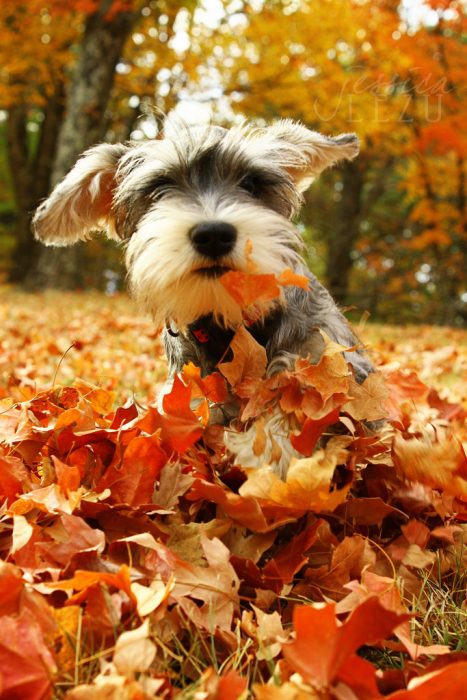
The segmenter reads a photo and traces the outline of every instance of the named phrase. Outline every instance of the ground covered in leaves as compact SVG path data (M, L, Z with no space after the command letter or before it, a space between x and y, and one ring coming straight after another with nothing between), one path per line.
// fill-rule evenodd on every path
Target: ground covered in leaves
M467 333L456 329L398 328L368 324L360 332L380 370L359 387L337 346L329 341L317 366L300 359L292 371L265 378L265 354L243 327L234 337L231 354L208 379L188 365L159 410L154 401L166 373L156 330L124 298L89 294L29 295L2 289L0 353L0 697L25 700L55 697L73 700L169 698L288 700L381 700L427 700L462 696L467 680L465 547L463 541L467 513L466 408ZM269 417L279 414L296 453L284 482L266 467L244 468L244 463L272 461L284 447L269 433ZM225 379L232 385L242 408L227 450L222 427L210 424L210 414L225 398ZM366 424L383 418L373 433Z

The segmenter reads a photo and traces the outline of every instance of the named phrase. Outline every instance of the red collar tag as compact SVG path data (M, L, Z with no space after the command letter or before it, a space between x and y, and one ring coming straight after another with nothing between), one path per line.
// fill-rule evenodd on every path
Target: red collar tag
M202 343L206 343L210 341L209 335L206 329L202 328L192 330L192 333L198 341L198 342Z

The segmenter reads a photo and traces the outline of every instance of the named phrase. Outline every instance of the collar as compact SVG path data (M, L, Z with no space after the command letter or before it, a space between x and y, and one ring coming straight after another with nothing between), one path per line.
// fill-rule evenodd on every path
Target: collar
M207 349L211 345L218 346L222 344L226 347L229 345L235 334L235 329L225 328L214 322L212 315L207 315L200 318L188 325L188 331L199 346L203 346ZM265 347L268 341L275 331L280 323L281 313L279 309L277 310L264 319L260 321L252 319L248 322L245 318L244 324L248 330L258 343Z
M225 328L218 325L214 322L212 315L207 315L200 318L188 325L188 331L198 344L206 346L211 343L217 344L223 341L228 345L231 341L234 335L234 330Z

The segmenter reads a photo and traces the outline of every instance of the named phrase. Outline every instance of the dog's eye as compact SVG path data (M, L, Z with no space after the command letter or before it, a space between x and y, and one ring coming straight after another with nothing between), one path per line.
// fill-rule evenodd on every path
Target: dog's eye
M257 196L259 192L261 184L258 178L252 175L245 176L240 182L239 185L244 191L253 196Z

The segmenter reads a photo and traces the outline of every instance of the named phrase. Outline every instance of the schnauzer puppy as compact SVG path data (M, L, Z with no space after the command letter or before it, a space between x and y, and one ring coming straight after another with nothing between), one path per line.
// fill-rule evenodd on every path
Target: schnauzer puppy
M223 357L237 327L243 323L242 310L219 281L222 274L230 270L275 274L289 268L309 279L309 288L287 287L278 303L258 304L255 320L247 329L267 351L270 373L292 366L296 356L306 356L317 362L324 344L319 329L346 348L359 345L331 296L305 266L300 256L301 238L292 221L302 202L302 194L319 173L343 159L353 159L358 153L358 138L352 133L329 138L290 120L281 120L264 129L243 125L227 129L215 126L193 127L178 126L170 136L140 144L97 145L86 152L38 210L34 218L34 235L48 245L64 246L86 238L95 230L104 230L109 237L126 242L126 259L130 288L135 299L152 314L157 324L165 327L164 338L171 377L191 360L205 374L212 372ZM361 383L373 367L359 348L344 354Z

